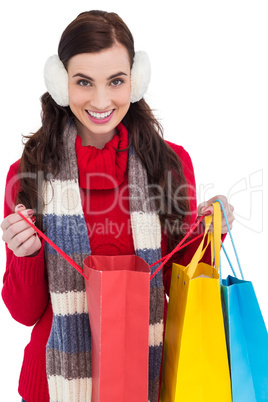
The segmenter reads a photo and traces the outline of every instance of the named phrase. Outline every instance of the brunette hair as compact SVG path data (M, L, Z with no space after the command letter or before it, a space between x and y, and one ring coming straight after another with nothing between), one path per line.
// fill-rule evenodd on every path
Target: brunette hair
M187 185L181 164L176 154L166 143L163 139L163 131L161 126L154 116L152 111L143 98L138 102L132 103L123 121L130 133L131 142L147 171L149 184L153 184L150 190L156 201L162 227L169 235L169 241L171 246L180 239L183 234L181 228L189 209L189 203L187 199ZM46 177L49 173L58 174L63 145L62 138L64 128L69 121L75 118L69 107L62 107L56 104L47 91L41 98L42 108L42 126L38 131L30 136L26 136L27 140L20 163L19 173L28 173L22 174L20 180L21 188L16 201L23 204L28 208L36 208L43 196L38 189L38 172L42 171ZM62 34L58 48L58 55L67 70L69 59L78 54L96 52L112 47L116 42L122 44L128 51L131 68L135 53L133 35L118 14L95 10L79 14L77 18L69 24ZM42 227L42 211L37 211L37 226ZM172 183L167 182L172 171ZM176 190L176 200L173 198Z

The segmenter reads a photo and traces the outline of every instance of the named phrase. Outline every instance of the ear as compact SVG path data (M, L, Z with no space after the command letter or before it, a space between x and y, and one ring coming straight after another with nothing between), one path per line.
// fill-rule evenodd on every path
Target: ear
M54 55L49 58L46 63L44 69L44 77L45 83L47 90L55 102L60 106L65 107L69 105L68 84L68 74L63 64L57 55Z
M135 53L133 65L131 71L131 103L137 102L144 96L148 88L150 80L151 74L151 70L150 61L147 52L139 51Z

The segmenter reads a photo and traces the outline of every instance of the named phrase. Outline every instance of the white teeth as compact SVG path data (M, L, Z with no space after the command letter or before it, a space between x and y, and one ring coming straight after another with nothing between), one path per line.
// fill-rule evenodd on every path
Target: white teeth
M114 110L107 111L109 112L101 113L92 112L88 110L87 109L87 113L91 116L97 119L103 119L109 116L113 111Z

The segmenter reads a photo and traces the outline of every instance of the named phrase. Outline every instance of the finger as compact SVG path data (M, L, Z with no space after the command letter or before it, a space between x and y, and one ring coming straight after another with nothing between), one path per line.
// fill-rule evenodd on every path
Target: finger
M4 230L2 238L6 243L9 243L15 236L29 228L29 224L23 219L12 224L5 230Z
M201 211L200 209L200 214L205 214L205 213L209 214L208 212L209 210L212 214L213 212L213 207L211 207L211 203L212 205L217 199L221 201L223 205L226 212L226 213L233 212L234 208L231 204L229 204L226 196L222 195L217 195L211 198L207 201L201 204L200 203ZM205 206L207 206L207 208L202 208Z
M26 229L16 234L8 243L8 247L14 252L26 242L28 241L30 237L31 237L36 234L35 233L34 229L29 226Z
M14 254L18 257L28 256L33 254L41 248L41 244L40 240L36 234L35 234L30 237L13 251Z
M205 211L210 205L208 202L203 202L199 204L197 210L197 215L199 216L203 215Z
M22 204L19 204L15 206L15 214L19 209L21 211L27 208Z
M208 202L213 203L218 199L222 202L225 207L228 203L227 197L223 195L217 195L213 197L209 200L208 201Z
M202 205L205 204L206 203L203 203L203 204L200 204L198 208L198 213L197 211L198 216L204 215L207 216L213 214L213 206L209 205L211 204Z
M228 225L227 225L225 218L222 215L222 230L226 231L225 232L225 233L228 232L228 227L229 224L229 228L232 229L233 223L235 219L233 214L232 213L228 215L227 214L227 219Z
M214 208L211 206L203 210L203 214L206 216L212 215L214 211Z
M198 215L202 215L202 210L208 206L209 206L206 201L201 203L200 203L197 208L197 213Z
M228 219L230 218L233 218L234 220L234 208L231 204L227 204L226 208L227 214L226 212Z
M225 218L223 212L222 215L222 232L223 234L228 232L228 227L229 224L230 231L231 230L233 226L233 223L235 219L234 214L234 208L231 204L227 204L226 208L225 209L226 215L226 219ZM226 221L227 218L228 226Z
M24 221L23 220L19 214L15 213L7 216L3 221L1 225L1 229L4 231L6 230L12 225L20 221ZM27 210L22 210L21 212L25 217L30 218L33 216L34 212L32 209L25 209Z
M209 215L214 213L213 207L211 204L212 204L218 199L220 199L224 205L228 204L227 199L225 196L221 195L217 195L202 203L198 206L198 215L204 215L202 214Z

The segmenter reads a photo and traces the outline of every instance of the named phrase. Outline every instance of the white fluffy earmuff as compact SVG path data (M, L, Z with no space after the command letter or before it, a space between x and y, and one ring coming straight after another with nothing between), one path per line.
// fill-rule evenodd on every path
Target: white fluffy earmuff
M47 91L58 105L65 107L69 105L68 82L68 74L63 64L57 55L52 55L47 61L44 68L44 78ZM148 88L151 74L151 70L149 58L146 52L140 51L135 53L133 65L131 71L131 103L134 103L140 100L145 94Z
M150 80L151 74L151 70L150 61L148 56L146 52L142 51L135 52L135 54L133 63L131 71L131 103L137 102L142 99L146 92L148 88Z
M58 55L52 55L46 62L44 69L44 78L46 87L48 92L56 103L60 106L65 107L69 105L68 82L68 74L65 68Z

